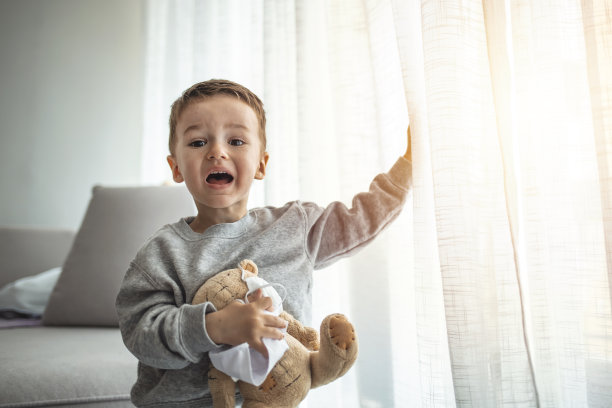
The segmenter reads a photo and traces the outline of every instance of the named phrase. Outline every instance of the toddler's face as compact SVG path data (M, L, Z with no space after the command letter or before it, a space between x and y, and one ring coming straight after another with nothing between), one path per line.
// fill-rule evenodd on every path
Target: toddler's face
M233 97L224 95L217 95L192 103L187 106L178 119L176 130L177 137L174 156L168 158L173 174L175 182L185 181L187 187L194 199L199 211L205 211L211 209L226 209L236 213L238 218L243 216L246 212L248 197L253 179L263 179L268 156L263 150L258 132L258 122L254 111L245 103Z

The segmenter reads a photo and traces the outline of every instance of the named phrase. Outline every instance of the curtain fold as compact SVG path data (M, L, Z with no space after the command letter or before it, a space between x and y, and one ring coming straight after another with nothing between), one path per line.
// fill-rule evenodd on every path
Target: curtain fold
M167 152L167 120L170 103L191 83L211 78L227 78L242 83L262 97L267 112L270 161L265 182L255 183L249 206L280 205L295 198L325 204L335 199L349 203L354 194L367 188L374 174L387 170L405 150L405 129L409 122L413 138L413 189L402 215L375 242L355 256L315 273L313 327L328 313L345 312L355 324L361 343L357 365L338 381L311 392L304 406L321 407L461 406L592 407L612 406L612 15L607 0L460 0L322 0L194 1L146 0L147 31L143 139L143 184L171 179L164 163Z
M431 152L431 166L439 257L454 389L457 405L497 406L501 403L517 406L529 406L535 401L523 332L520 297L505 197L502 154L498 140L482 1L443 4L438 1L423 1L421 9L423 26L423 44L426 94Z
M602 0L584 0L581 2L584 34L586 47L586 57L592 115L601 195L601 202L604 228L610 297L612 300L612 74L612 57L610 51L612 40L612 18L609 2Z
M428 106L426 102L425 75L421 10L421 1L393 0L392 11L402 70L404 93L407 102L413 139L413 223L405 230L410 240L410 246L414 248L413 261L395 275L394 279L411 274L406 271L414 271L413 304L406 304L399 308L405 316L411 307L415 308L416 322L411 326L407 320L403 322L416 337L415 359L403 359L402 370L398 370L395 379L399 389L414 389L414 392L397 393L394 406L455 406L455 401L442 286L438 245L431 164L431 149L429 135ZM409 366L419 369L412 376L404 375ZM407 353L403 347L398 347L402 352Z
M610 362L605 355L611 344L610 331L610 302L604 233L606 227L602 214L602 198L597 167L597 150L594 142L593 113L589 95L586 41L580 5L577 1L560 1L553 10L546 1L519 1L511 3L514 84L515 90L515 139L519 172L518 178L521 214L520 222L523 264L528 290L527 304L536 376L542 406L591 405L609 404L611 395L604 385L612 382Z

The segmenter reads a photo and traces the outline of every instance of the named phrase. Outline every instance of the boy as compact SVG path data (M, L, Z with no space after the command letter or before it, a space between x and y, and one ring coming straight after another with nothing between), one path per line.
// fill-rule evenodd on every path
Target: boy
M406 153L389 172L375 177L369 192L355 195L352 210L337 202L323 208L311 203L296 201L279 208L266 207L246 211L251 181L264 178L269 155L266 151L265 114L259 97L240 85L226 80L211 80L193 85L171 106L168 162L175 182L185 182L197 208L197 215L163 227L146 242L129 266L116 302L121 332L126 346L139 359L138 378L132 389L132 402L138 406L213 406L207 386L208 352L224 344L237 345L245 342L265 355L262 338L281 338L286 322L280 318L263 312L273 304L270 298L257 295L247 304L236 302L217 312L210 303L190 305L195 292L207 279L220 271L235 267L244 258L255 260L263 279L284 285L288 293L283 307L302 322L310 323L312 271L353 253L371 240L400 213L411 180L410 133Z

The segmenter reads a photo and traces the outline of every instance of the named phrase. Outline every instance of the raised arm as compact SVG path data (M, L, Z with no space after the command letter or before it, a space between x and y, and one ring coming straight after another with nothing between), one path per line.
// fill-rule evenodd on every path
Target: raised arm
M354 197L350 208L339 202L333 202L324 209L312 203L302 203L306 221L307 247L308 254L317 269L322 268L345 256L349 255L369 243L391 222L400 214L412 181L411 154L410 134L408 129L408 147L404 156L399 158L392 168L386 173L378 174L370 185L369 191L360 193Z

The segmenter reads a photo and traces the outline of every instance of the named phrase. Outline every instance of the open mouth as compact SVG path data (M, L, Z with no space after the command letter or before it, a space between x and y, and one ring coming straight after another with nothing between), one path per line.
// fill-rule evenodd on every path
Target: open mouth
M207 176L206 181L207 183L217 185L229 184L233 181L234 177L228 173L223 171L213 171Z

